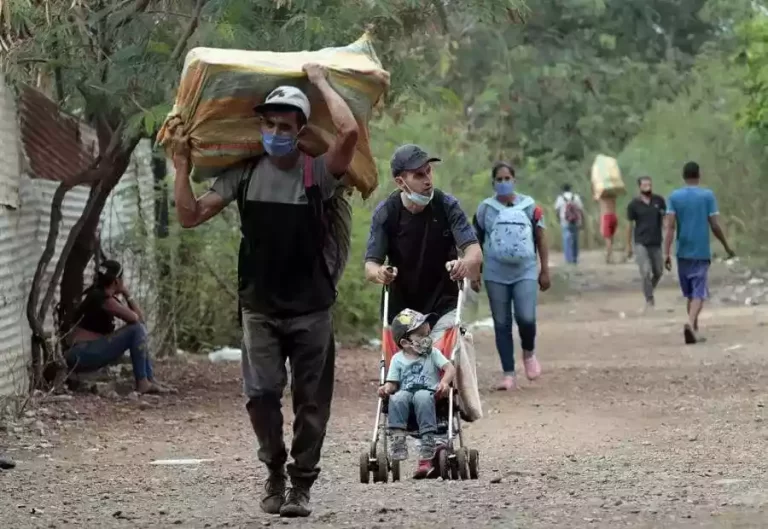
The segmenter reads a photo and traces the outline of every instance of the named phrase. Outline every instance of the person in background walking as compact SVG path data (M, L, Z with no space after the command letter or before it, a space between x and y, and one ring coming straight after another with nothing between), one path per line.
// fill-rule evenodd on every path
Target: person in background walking
M627 209L627 219L629 223L627 230L627 258L631 259L634 253L641 277L647 310L655 305L654 291L663 274L662 235L666 206L664 198L652 192L652 180L650 176L641 176L638 180L639 195L630 202Z
M557 198L554 207L559 218L562 231L562 245L566 263L573 264L577 264L579 252L579 232L583 223L583 203L579 195L573 192L570 183L565 183L562 187L562 192Z
M728 243L719 223L719 213L716 199L712 190L700 186L700 168L696 162L687 162L683 169L683 175L685 186L674 191L670 196L668 202L666 234L665 241L665 267L671 271L671 248L673 237L676 241L676 251L678 275L681 291L687 299L688 322L684 325L684 339L686 344L694 344L704 340L699 334L698 319L708 295L708 275L711 259L709 231L720 241L730 259L735 255Z
M515 192L515 172L510 164L499 162L493 168L491 174L495 195L481 202L473 221L476 232L484 250L483 274L493 319L496 343L504 374L498 390L513 390L517 388L512 330L514 318L517 323L523 352L523 360L527 378L532 381L541 375L541 367L535 355L536 313L538 290L546 291L550 286L548 255L542 210L531 197Z
M605 261L608 265L612 263L612 257L614 237L618 227L618 218L616 212L616 196L606 196L598 199L600 210L600 232L605 244Z

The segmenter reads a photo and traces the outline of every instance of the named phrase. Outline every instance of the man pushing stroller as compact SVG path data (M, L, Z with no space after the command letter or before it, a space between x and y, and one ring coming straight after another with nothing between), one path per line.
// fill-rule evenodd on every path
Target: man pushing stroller
M415 415L420 440L419 461L414 479L424 479L432 472L436 446L435 436L437 429L436 401L446 396L455 375L455 367L433 344L430 334L431 327L427 320L429 316L406 308L393 319L391 326L393 339L401 350L393 356L385 382L379 389L379 397L389 396L388 426L391 437L391 457L395 462L407 459L407 437L411 412Z

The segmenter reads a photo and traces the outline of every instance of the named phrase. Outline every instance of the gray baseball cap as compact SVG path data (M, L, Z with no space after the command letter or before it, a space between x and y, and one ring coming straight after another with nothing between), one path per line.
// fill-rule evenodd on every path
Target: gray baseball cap
M406 171L414 171L431 162L438 162L442 159L431 156L420 147L414 144L405 144L396 149L391 159L391 169L393 177L395 177Z
M265 99L264 103L258 105L253 109L258 113L262 113L268 111L270 106L281 105L291 106L301 111L308 122L310 115L310 103L303 91L296 87L292 86L280 86L273 90Z
M391 324L391 330L393 339L399 348L400 341L410 333L421 327L425 323L431 323L437 315L432 313L428 314L423 314L411 309L404 309L395 317Z

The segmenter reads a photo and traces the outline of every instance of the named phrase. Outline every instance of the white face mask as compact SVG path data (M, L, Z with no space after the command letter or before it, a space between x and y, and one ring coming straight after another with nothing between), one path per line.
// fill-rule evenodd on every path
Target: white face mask
M409 340L411 343L415 352L418 354L423 356L428 354L431 350L433 345L432 338L428 336L419 339L415 339Z
M406 197L413 203L419 206L427 206L431 201L434 195L434 187L428 196L413 192L408 186L404 184L407 190Z

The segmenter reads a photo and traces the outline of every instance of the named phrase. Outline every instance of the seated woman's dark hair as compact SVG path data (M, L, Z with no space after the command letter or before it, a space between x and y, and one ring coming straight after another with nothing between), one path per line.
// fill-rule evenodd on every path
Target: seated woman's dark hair
M109 286L116 281L122 278L123 274L123 270L122 266L118 261L112 260L106 260L101 262L96 272L95 284L100 287L104 288Z
M503 161L499 161L493 165L491 175L495 181L498 171L504 168L508 169L513 178L515 175L515 171L512 165L508 163Z

